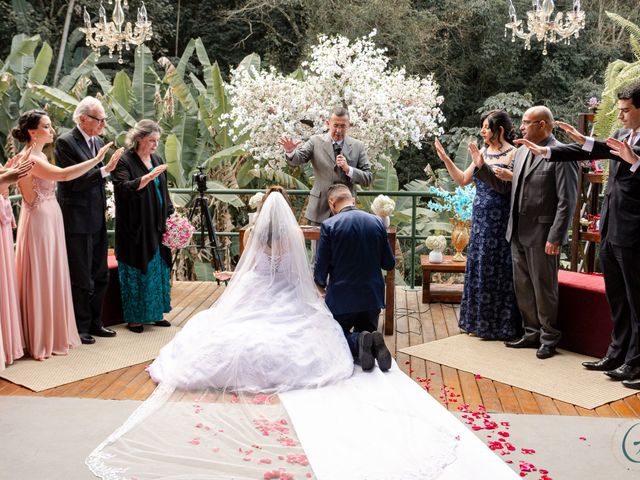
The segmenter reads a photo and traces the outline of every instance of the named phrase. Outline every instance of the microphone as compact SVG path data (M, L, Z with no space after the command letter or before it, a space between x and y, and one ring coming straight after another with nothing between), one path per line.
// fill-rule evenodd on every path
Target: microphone
M342 147L339 144L335 143L334 142L333 147L335 158L340 155L342 151ZM339 168L336 163L336 165L334 165L334 171L337 172L339 171Z

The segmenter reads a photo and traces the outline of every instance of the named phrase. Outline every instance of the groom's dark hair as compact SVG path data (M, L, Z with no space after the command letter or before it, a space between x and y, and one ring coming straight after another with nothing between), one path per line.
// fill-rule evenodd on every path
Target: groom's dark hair
M350 188L344 184L338 184L334 184L329 187L327 193L327 198L335 203L339 202L353 198Z

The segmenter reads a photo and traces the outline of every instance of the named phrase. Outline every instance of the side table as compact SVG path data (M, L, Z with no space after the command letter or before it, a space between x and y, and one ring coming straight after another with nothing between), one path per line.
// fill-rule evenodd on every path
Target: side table
M420 260L423 278L422 289L422 303L440 302L451 303L461 303L462 293L454 290L437 292L431 292L431 272L454 273L464 273L466 269L466 262L454 262L451 256L444 256L444 261L441 263L430 263L428 255L421 255Z

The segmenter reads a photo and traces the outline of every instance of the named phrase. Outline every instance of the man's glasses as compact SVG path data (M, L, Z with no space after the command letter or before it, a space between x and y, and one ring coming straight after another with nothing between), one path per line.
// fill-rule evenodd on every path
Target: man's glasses
M106 124L107 117L101 118L99 118L89 114L85 114L86 116L91 118L98 122L100 124Z
M542 120L532 120L534 121L528 120L522 120L522 125L527 126L544 121Z

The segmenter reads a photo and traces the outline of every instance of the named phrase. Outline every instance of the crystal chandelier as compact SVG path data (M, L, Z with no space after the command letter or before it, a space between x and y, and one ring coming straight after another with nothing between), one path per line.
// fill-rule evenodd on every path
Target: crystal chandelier
M134 26L129 22L125 22L124 9L128 9L128 1L116 0L112 15L112 21L108 22L105 9L101 1L99 11L99 21L92 27L91 22L91 16L84 7L84 18L85 28L78 29L86 35L86 45L91 47L98 57L101 47L107 47L109 51L109 57L112 58L114 50L117 50L119 58L118 62L123 64L122 55L123 46L128 51L131 45L141 45L152 37L152 23L148 20L146 8L143 2L137 13L137 20ZM108 4L114 3L110 0Z
M580 30L585 28L585 14L581 7L581 0L573 0L573 10L564 14L560 11L555 15L555 19L551 20L555 6L553 0L533 0L534 9L527 12L527 24L528 32L523 31L522 21L517 19L515 7L512 0L510 0L509 14L510 22L505 24L505 38L509 27L512 31L512 43L517 37L525 40L525 50L531 50L531 39L534 35L538 41L543 41L543 55L547 55L547 43L555 43L563 39L568 45L571 35L578 39Z

